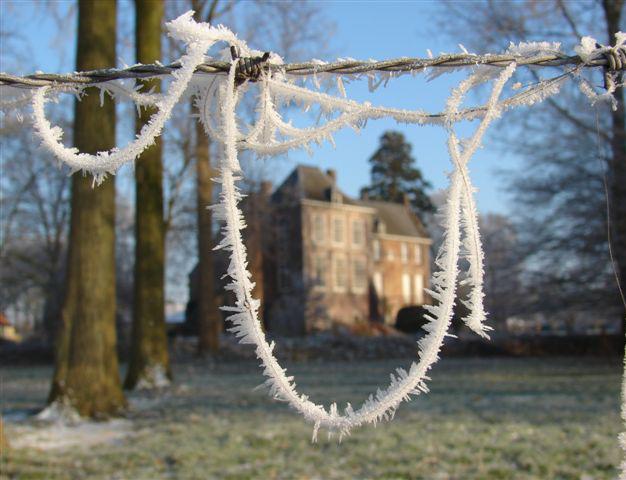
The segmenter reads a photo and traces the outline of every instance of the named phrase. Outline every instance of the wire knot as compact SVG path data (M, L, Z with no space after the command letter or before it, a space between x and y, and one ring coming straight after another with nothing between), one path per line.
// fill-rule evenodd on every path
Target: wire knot
M619 81L623 71L626 70L626 45L623 43L619 43L612 47L606 47L596 42L596 48L603 50L601 54L606 60L606 64L604 68L604 88L610 93L614 92Z
M612 72L617 72L622 71L626 69L626 45L622 44L613 46L608 48L596 43L596 47L599 48L606 49L603 54L607 61L606 69Z
M264 65L266 64L270 56L270 52L265 52L261 57L241 57L239 48L236 46L230 46L232 61L237 63L235 72L236 80L236 85L238 86L242 84L246 81L257 81L263 70Z

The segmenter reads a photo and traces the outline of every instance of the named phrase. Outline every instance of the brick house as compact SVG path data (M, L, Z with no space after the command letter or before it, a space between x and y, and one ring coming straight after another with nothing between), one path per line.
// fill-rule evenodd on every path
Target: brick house
M248 238L247 243L251 253L259 251L258 243L262 244L263 262L251 262L254 280L259 280L262 287L255 290L262 301L265 324L269 331L285 334L304 334L311 331L328 329L334 325L370 321L381 321L392 324L403 307L421 305L429 301L423 290L430 276L430 239L422 223L410 210L407 202L401 204L348 197L338 188L335 170L329 170L325 173L315 167L299 165L270 196L267 184L262 189L268 200L258 199L250 203L267 205L265 212L248 221L255 225L262 224L262 228L251 228L258 233Z

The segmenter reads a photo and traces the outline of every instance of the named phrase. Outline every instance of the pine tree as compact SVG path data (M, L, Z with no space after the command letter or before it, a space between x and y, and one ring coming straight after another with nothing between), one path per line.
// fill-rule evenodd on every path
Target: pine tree
M70 231L66 283L59 330L55 348L55 370L49 400L73 408L82 416L103 417L119 413L126 405L121 386L116 348L115 314L116 310L115 281L115 184L112 176L95 189L91 177L75 174L72 178ZM116 63L116 3L112 0L85 0L78 3L77 71L111 67ZM105 97L102 108L97 90L88 92L75 106L74 129L74 144L81 151L93 153L111 149L115 144L115 105L111 99Z
M163 215L163 181L162 142L160 136L152 146L143 152L136 163L135 173L136 185L136 201L134 289L132 338L130 363L124 386L129 389L135 388L138 383L148 387L159 386L167 378L172 378L169 363L164 306L165 302L164 281L165 241L165 227ZM137 62L147 64L161 60L161 25L164 9L163 0L136 0L136 25L135 29ZM135 126L138 134L142 127L154 112L154 107L142 110ZM154 79L143 82L145 88L160 91L160 80Z
M433 211L434 208L426 192L432 185L423 178L421 171L415 167L415 160L411 154L411 146L406 140L402 133L394 131L387 131L381 136L379 148L369 160L371 167L371 184L361 190L371 199L388 201L401 203L406 195L414 211L419 214Z

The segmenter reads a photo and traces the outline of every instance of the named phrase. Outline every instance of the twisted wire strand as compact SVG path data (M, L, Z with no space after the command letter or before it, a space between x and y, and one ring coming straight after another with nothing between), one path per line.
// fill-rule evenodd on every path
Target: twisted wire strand
M280 71L293 75L310 75L318 73L331 73L339 75L351 75L372 72L415 72L430 68L459 68L480 65L490 65L504 68L515 62L518 66L555 67L569 65L576 66L612 68L611 60L604 56L585 62L578 56L568 56L555 53L529 56L506 54L488 54L484 55L466 54L447 54L432 58L411 58L407 57L378 61L341 60L329 63L310 62L279 65L265 63L262 68L271 71ZM84 85L95 84L122 79L139 79L170 75L181 68L181 62L177 61L167 65L155 64L136 65L121 69L102 69L64 74L42 73L20 76L0 72L0 85L6 85L29 88L65 84ZM232 62L222 61L209 61L198 66L194 72L209 74L228 74ZM237 74L238 79L255 80L254 76L240 70Z

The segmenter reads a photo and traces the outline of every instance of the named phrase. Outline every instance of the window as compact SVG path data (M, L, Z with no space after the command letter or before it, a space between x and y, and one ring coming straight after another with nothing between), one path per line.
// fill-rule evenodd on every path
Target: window
M325 225L324 218L323 214L317 213L318 214L313 214L312 219L312 237L313 243L318 244L323 244L325 241Z
M325 255L319 254L313 257L313 267L312 271L313 283L314 288L320 290L324 290L326 286L327 263Z
M384 294L383 276L382 276L381 272L374 272L373 277L373 282L376 293L378 297L382 297Z
M411 300L410 282L410 278L409 274L405 273L402 276L402 291L403 301L405 304L409 304Z
M378 240L374 240L373 243L373 257L374 261L379 261L381 257L381 254L380 243Z
M415 263L419 265L421 265L422 261L422 249L420 245L415 245L414 248Z
M395 257L394 254L393 250L391 247L391 245L389 245L386 249L386 256L387 260L392 261L393 261Z
M364 223L362 219L355 219L352 223L352 244L355 246L363 246L365 242L365 232Z
M415 303L420 305L424 303L423 300L423 276L420 274L414 274L414 299Z
M407 263L408 261L408 248L406 243L402 243L400 246L400 255L402 263Z
M364 293L367 289L368 284L367 279L367 267L365 259L359 258L352 260L352 288L353 292L358 293Z
M344 243L344 218L336 215L333 219L333 234L332 238L334 243L340 244Z
M345 291L347 287L347 262L345 257L341 256L335 256L333 264L334 284L334 290L340 292Z

